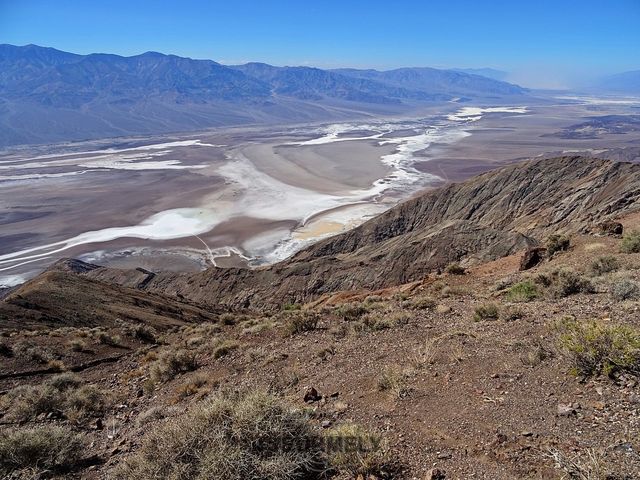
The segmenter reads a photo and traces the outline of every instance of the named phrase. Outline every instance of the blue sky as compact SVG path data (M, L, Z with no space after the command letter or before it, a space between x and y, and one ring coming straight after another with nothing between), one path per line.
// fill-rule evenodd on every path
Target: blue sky
M384 1L226 0L140 1L0 0L0 43L24 44L33 43L79 53L104 52L131 55L151 50L230 63L261 61L278 65L312 65L322 67L344 66L386 68L405 66L469 67L492 67L510 71L513 79L527 85L554 87L576 82L585 77L640 68L640 0L540 0L532 1L512 0Z

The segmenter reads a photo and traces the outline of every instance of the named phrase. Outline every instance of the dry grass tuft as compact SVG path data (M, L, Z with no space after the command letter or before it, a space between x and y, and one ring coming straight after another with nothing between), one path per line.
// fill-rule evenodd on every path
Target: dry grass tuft
M0 473L3 478L40 478L44 475L58 474L65 473L79 460L83 449L83 443L80 437L67 428L58 426L41 426L39 427L0 431Z

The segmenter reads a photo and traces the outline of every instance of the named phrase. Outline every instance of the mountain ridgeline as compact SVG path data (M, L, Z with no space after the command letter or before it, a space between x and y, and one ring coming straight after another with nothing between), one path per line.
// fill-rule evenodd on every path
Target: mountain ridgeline
M85 139L134 134L149 134L192 130L210 127L271 122L295 122L340 119L368 113L400 113L425 102L447 101L456 98L474 99L521 96L527 93L525 89L502 81L459 71L424 68L406 68L383 72L372 70L324 70L308 67L277 67L261 63L227 66L208 60L198 60L153 52L129 57L107 54L79 55L33 45L24 46L0 45L0 146Z
M640 197L640 165L573 156L523 162L486 173L459 184L449 184L429 191L396 207L352 230L319 242L299 252L291 258L277 264L258 268L211 268L200 273L150 272L141 269L125 270L85 264L76 260L61 261L47 272L10 293L0 305L0 316L15 318L27 317L34 321L41 316L48 322L68 316L68 301L63 308L55 308L54 302L47 300L46 307L29 307L42 304L42 298L73 298L80 293L88 298L96 297L90 291L109 285L102 290L140 306L139 293L149 294L153 304L163 297L199 305L238 307L278 307L289 302L309 302L329 294L344 291L370 291L419 281L455 261L469 266L515 254L540 243L551 233L563 232L574 233L594 232L602 222L619 218L637 211ZM74 301L74 317L81 316L91 302L84 306L84 300ZM95 310L91 306L91 322L95 323ZM67 291L69 285L73 285L73 292Z

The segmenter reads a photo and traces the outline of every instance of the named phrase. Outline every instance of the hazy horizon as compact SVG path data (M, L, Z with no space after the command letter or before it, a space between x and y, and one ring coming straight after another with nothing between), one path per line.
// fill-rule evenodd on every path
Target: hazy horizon
M640 68L636 52L639 42L640 3L632 0L618 1L612 9L594 0L565 2L561 5L548 1L517 5L499 1L488 6L466 1L428 2L403 1L389 9L384 2L353 2L346 6L330 0L321 6L302 6L290 0L266 4L251 2L230 5L222 2L124 2L119 0L106 5L67 1L54 4L38 0L17 3L0 0L0 42L18 45L35 44L80 54L107 53L129 56L149 51L214 60L225 65L252 62L332 68L348 67L386 70L403 67L466 68L491 68L508 72L506 80L534 88L564 88L580 86L591 79Z

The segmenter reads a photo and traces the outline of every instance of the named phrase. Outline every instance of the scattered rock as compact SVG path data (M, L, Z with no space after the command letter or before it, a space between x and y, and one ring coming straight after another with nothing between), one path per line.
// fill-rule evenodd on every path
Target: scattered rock
M330 420L325 420L321 422L321 427L326 429L330 427L332 423Z
M320 400L323 398L322 397L314 387L309 387L306 391L304 397L304 402L309 403L315 402Z
M542 247L533 247L526 250L523 255L520 262L520 271L528 270L534 267L540 263L546 256L546 248Z
M427 472L426 477L425 475L425 480L445 480L446 476L445 471L437 468L433 468Z
M452 457L452 454L448 452L441 452L437 454L437 458L442 460L443 459L448 459Z
M443 314L449 313L452 311L451 307L450 307L446 305L437 305L436 309L436 313Z
M103 430L104 427L103 422L101 418L97 418L93 426L94 429L99 430Z
M569 416L573 415L577 413L575 409L572 404L565 404L559 403L557 407L557 412L558 416Z
M330 394L330 397L333 398L337 398L339 396L339 392L334 392Z
M599 233L603 235L614 236L620 236L623 234L624 228L622 224L618 222L612 221L606 221L598 224L598 229Z

